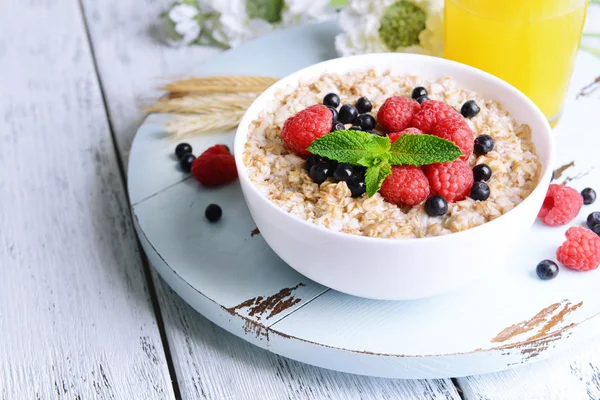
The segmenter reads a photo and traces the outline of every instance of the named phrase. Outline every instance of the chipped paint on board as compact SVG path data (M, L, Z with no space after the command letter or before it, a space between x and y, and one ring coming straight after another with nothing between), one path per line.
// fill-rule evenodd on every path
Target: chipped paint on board
M549 333L551 329L555 327L563 321L565 316L581 307L583 302L573 304L566 299L561 302L555 303L543 309L529 320L520 322L507 327L495 336L491 341L494 343L502 343L528 332L536 331L538 332L526 339L527 342L543 338Z
M575 166L575 162L573 161L570 162L554 170L554 180L558 180L562 175L564 171L570 168Z
M295 305L302 300L293 296L293 292L298 288L305 285L302 282L293 287L281 289L278 293L267 297L259 296L249 299L233 307L226 309L233 314L242 309L248 309L248 316L255 317L259 320L266 315L265 319L269 319Z

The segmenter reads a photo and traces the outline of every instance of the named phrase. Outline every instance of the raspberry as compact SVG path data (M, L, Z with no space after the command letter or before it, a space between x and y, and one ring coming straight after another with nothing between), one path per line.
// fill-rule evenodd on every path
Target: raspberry
M314 140L327 134L331 131L333 122L332 113L328 107L323 105L313 105L286 120L281 133L281 137L288 148L300 155L309 155L310 153L306 150Z
M583 204L583 198L580 193L574 189L567 186L555 184L551 184L547 193L541 209L538 214L538 217L541 218L543 223L549 226L556 226L566 224L575 218L581 209Z
M474 182L473 172L466 162L459 160L446 163L431 164L424 167L425 174L431 186L431 191L433 195L438 195L442 196L449 202L459 201L465 199L470 192Z
M192 175L203 185L211 187L223 185L234 181L238 176L234 156L222 145L217 145L208 149L197 158L193 162L191 170Z
M205 153L218 154L230 154L230 152L226 145L218 144L207 149L203 154Z
M409 127L414 114L418 112L420 108L419 103L414 100L405 97L397 96L389 97L380 108L377 114L377 122L388 132L399 132Z
M474 137L473 133L463 118L452 117L440 121L434 126L432 134L441 138L451 141L459 147L464 155L459 158L466 161L472 153L474 148Z
M426 101L421 104L420 109L413 117L411 122L411 126L415 127L426 133L431 133L434 127L438 122L449 118L458 117L463 118L456 110L446 103L439 101L429 100L431 101Z
M392 167L392 174L386 178L381 187L380 193L386 201L399 205L404 205L413 206L421 203L426 200L430 193L429 184L421 168L413 166L403 165Z
M570 269L581 271L587 271L596 269L600 264L600 237L590 230L582 227L572 227L567 230L566 235L567 240L558 248L556 253L558 261Z
M422 134L422 133L419 129L411 127L411 128L404 129L403 131L390 133L388 136L390 140L391 143L394 143L397 139L405 134Z

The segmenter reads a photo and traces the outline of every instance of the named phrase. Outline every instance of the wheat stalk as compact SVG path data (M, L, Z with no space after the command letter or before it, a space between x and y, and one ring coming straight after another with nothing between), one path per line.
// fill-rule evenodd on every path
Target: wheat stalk
M224 132L236 128L245 112L243 109L231 112L223 112L212 114L184 115L175 115L171 120L166 123L166 131L175 139L180 139L195 134L211 132Z
M278 78L251 76L214 76L210 77L195 77L177 81L168 84L162 89L172 93L185 92L194 92L195 94L204 93L230 93L253 92L262 92L278 80Z
M188 114L192 113L203 114L209 114L223 112L231 112L240 110L245 111L257 97L259 93L224 93L205 96L194 95L188 96L171 98L169 97L164 97L158 100L152 105L145 108L146 112L151 113L165 113Z

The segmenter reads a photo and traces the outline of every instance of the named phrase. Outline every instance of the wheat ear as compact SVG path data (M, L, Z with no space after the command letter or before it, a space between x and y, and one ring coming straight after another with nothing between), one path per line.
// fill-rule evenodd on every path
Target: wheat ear
M173 82L166 85L163 89L171 93L186 92L193 92L194 94L207 93L230 93L253 92L262 92L278 80L278 78L251 76L211 76L213 77L190 78Z

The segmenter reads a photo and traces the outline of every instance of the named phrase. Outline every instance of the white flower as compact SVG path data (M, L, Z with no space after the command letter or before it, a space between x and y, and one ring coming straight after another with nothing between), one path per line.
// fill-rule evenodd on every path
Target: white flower
M177 46L188 45L197 40L201 32L201 27L196 17L198 16L199 12L198 8L188 4L176 4L167 12L167 27L169 35L168 42L170 45Z
M350 0L349 5L341 13L339 22L343 32L337 36L335 42L338 53L343 56L379 52L408 52L442 56L443 48L443 0Z
M247 12L252 8L248 5L246 0L213 0L212 6L220 15L217 21L213 20L209 22L207 28L212 31L214 38L220 42L235 48L245 41L272 30L272 26L270 22L255 15L260 13L263 9L258 9L255 14ZM277 10L267 10L266 13L277 13Z
M333 14L327 10L330 0L285 0L285 6L282 15L282 21L284 26L322 21L330 17Z

